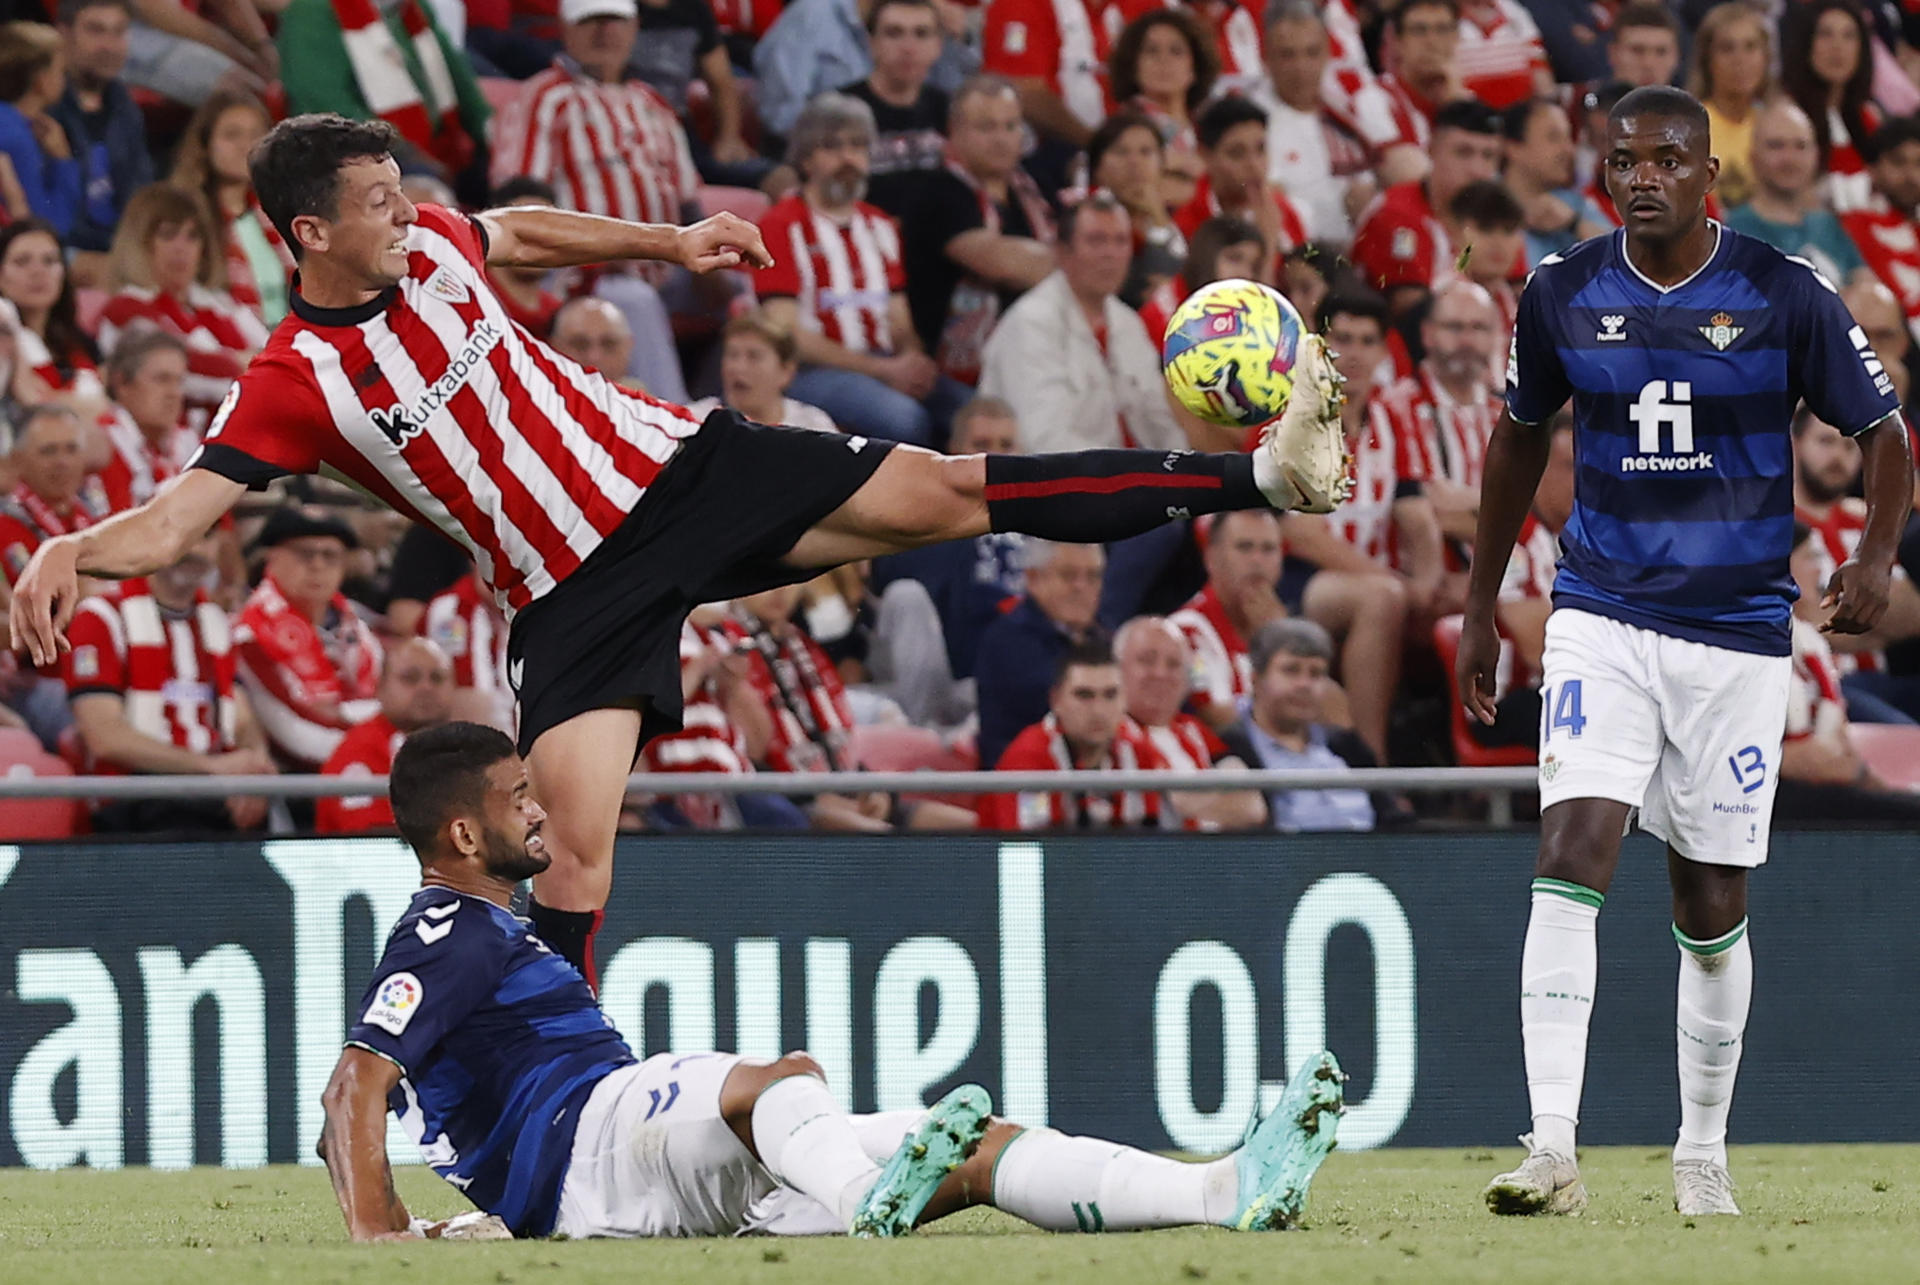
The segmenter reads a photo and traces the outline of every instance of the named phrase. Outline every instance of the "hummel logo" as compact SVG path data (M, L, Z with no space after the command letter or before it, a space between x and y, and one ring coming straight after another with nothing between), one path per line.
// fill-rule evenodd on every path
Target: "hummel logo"
M452 925L450 921L436 926L430 926L424 919L416 923L415 930L416 935L424 945L433 945L446 937L452 932Z
M436 920L444 919L461 909L461 903L456 902L445 905L426 908L423 913L426 917Z
M1623 329L1626 319L1624 315L1610 314L1601 317L1602 330L1596 333L1596 340L1601 342L1622 341L1628 339Z

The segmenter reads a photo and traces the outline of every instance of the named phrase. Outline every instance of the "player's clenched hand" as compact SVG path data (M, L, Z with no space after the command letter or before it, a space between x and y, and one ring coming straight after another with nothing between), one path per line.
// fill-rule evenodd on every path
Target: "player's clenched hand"
M678 244L680 264L696 274L736 267L769 268L773 261L756 226L732 213L721 212L679 230Z
M70 646L64 634L79 599L77 556L73 541L59 537L40 547L14 585L10 619L11 649L26 651L36 666L50 665Z
M1872 565L1850 558L1838 567L1829 582L1820 607L1833 610L1832 616L1821 628L1823 632L1852 635L1868 633L1877 625L1888 606L1891 590L1891 567L1883 565Z
M1463 626L1456 659L1456 684L1467 712L1488 727L1495 723L1496 711L1494 696L1496 672L1499 656L1499 639L1491 619L1469 614Z

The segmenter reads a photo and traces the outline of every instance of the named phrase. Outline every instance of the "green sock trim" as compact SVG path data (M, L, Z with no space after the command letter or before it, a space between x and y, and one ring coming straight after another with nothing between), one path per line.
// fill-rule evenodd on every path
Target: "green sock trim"
M1531 883L1532 892L1553 894L1593 908L1597 910L1601 908L1605 898L1603 894L1593 889L1568 881L1537 876Z
M1690 938L1676 924L1672 929L1675 940L1681 948L1699 956L1710 956L1723 952L1739 942L1746 935L1749 919L1744 918L1729 932L1715 939L1700 941Z

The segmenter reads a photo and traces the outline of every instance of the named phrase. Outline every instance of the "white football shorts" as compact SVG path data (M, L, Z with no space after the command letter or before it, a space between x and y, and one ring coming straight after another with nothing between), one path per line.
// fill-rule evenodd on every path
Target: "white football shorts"
M1543 667L1539 770L1542 809L1575 798L1608 798L1638 809L1639 824L1691 861L1751 868L1765 863L1792 670L1789 656L1765 656L1684 640L1580 610L1561 607L1548 617Z
M780 1185L743 1145L721 1115L719 1097L728 1074L740 1063L765 1064L728 1053L662 1053L613 1072L596 1086L583 1109L562 1189L555 1233L574 1238L697 1237L756 1233L782 1235L845 1235L848 1229L829 1209L801 1193ZM850 1116L864 1148L877 1164L887 1161L923 1113L910 1111Z

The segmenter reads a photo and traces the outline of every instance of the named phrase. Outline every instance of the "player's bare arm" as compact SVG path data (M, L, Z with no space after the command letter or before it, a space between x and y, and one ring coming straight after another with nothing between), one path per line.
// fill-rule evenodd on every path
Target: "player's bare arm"
M191 469L168 483L148 502L81 532L57 538L40 547L16 583L10 619L11 647L26 651L37 666L51 663L68 648L65 632L80 598L79 577L121 579L149 574L177 561L191 543L234 506L246 489L245 485L203 469Z
M773 262L755 225L725 211L685 227L635 223L588 213L536 207L517 207L491 211L477 216L488 235L487 260L489 265L558 268L617 260L649 260L674 263L700 273L739 267L764 268Z
M1911 510L1913 473L1912 458L1903 417L1896 411L1858 435L1863 458L1863 483L1868 505L1865 529L1853 556L1834 571L1821 605L1834 611L1822 630L1839 634L1864 634L1876 627L1887 609L1891 593L1892 566Z
M318 1151L328 1170L350 1234L355 1241L414 1239L408 1213L394 1190L386 1149L387 1096L400 1080L400 1069L392 1062L363 1048L347 1047L322 1095L325 1118Z
M1494 688L1499 649L1495 620L1498 591L1512 549L1529 511L1551 451L1552 435L1543 425L1522 425L1503 412L1488 444L1462 634L1456 664L1456 684L1469 713L1490 727L1495 720Z

